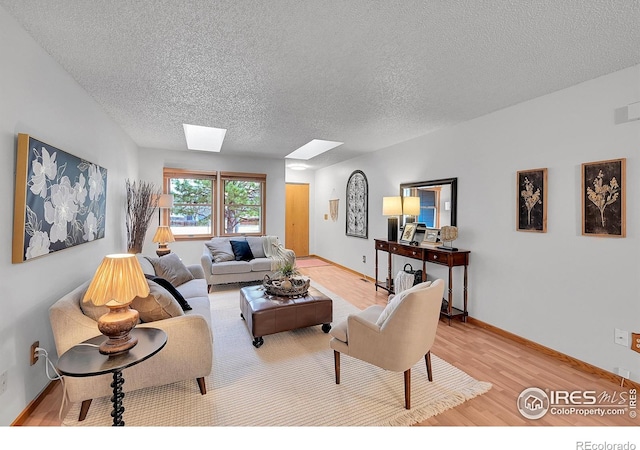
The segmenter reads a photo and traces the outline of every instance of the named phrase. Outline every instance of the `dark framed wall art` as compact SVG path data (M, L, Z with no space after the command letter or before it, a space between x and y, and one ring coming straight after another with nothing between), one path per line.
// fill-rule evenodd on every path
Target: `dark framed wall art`
M626 178L626 158L586 163L582 164L581 176L582 180L582 235L609 237L625 237L626 233L626 192L625 188Z
M17 147L15 189L13 235L12 262L18 263L105 237L106 190L107 174L106 169L65 152L25 134L19 134Z
M517 231L539 232L544 233L547 231L547 168L541 168L532 170L518 171L516 179L517 185L517 215L516 219Z
M350 176L347 183L346 192L346 235L367 239L368 237L368 184L366 176L362 171L356 170Z

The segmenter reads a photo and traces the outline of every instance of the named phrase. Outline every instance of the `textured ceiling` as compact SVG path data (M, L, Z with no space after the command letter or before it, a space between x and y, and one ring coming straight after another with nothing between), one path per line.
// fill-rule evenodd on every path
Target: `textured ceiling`
M640 63L640 6L637 0L504 0L484 1L264 0L183 1L169 0L0 0L0 4L93 96L140 147L186 150L182 123L228 128L221 154L280 158L314 138L345 142L340 147L309 161L315 169L428 133L551 92Z

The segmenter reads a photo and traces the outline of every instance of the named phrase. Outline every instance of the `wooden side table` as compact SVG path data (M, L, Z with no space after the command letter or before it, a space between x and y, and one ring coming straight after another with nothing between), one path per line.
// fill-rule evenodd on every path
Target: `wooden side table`
M123 396L122 387L124 383L123 370L146 360L160 351L167 344L167 334L162 330L154 328L147 328L137 327L130 332L139 339L137 345L125 353L112 356L100 354L97 348L106 337L102 335L87 340L69 349L59 358L57 366L59 372L64 375L74 377L86 377L112 373L114 378L111 384L114 393L111 399L113 406L112 414L113 420L113 426L125 426L122 416L125 409L122 404Z

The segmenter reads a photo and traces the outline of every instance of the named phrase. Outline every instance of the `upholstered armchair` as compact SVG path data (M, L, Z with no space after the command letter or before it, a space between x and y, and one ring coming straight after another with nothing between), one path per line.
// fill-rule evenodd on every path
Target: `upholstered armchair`
M432 381L430 351L435 339L444 289L444 281L439 279L432 282L420 283L392 298L386 307L374 305L356 314L349 315L346 320L336 325L331 331L330 347L334 350L335 378L336 384L340 384L340 352L387 370L404 373L405 401L405 408L410 410L411 368L424 356L429 381Z

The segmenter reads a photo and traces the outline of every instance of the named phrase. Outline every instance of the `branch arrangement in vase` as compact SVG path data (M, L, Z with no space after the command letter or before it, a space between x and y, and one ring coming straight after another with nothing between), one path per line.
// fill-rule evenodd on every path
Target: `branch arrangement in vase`
M139 181L137 182L126 179L126 208L127 251L130 253L141 253L146 233L151 219L157 211L159 198L162 192L152 182Z

